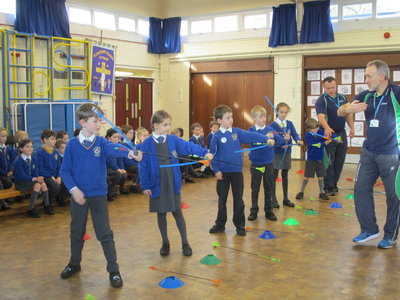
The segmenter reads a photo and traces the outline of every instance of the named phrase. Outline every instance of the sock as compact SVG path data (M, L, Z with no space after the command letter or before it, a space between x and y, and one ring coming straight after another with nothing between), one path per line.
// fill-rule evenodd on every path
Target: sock
M172 212L172 213L174 217L181 236L182 242L182 244L188 244L185 219L184 218L181 210L180 210Z
M320 187L320 193L324 193L324 184L323 179L318 179L319 189Z
M288 174L289 170L285 169L281 171L282 177L282 183L284 199L288 199Z
M34 191L32 191L31 196L29 201L29 205L28 210L30 210L34 209L36 200L38 196L39 193Z
M308 180L303 179L302 187L301 188L301 192L304 193L305 188L308 182Z
M157 217L158 225L162 238L163 242L163 244L169 243L169 241L167 233L167 224L166 213L157 213Z
M44 191L44 193L42 190L42 194L44 205L44 206L48 206L49 204L49 200L48 191Z

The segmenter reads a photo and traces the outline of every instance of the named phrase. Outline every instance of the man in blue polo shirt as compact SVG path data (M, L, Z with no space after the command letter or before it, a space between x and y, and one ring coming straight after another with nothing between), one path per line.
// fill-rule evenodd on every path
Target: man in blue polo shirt
M356 213L361 229L361 234L354 238L353 242L360 243L380 237L379 229L376 220L374 207L373 188L375 183L379 176L383 179L386 195L387 213L383 239L378 244L378 248L391 248L396 244L399 227L399 200L395 188L396 176L399 164L399 150L400 132L395 131L400 125L400 87L389 81L389 69L385 61L375 60L368 63L365 72L365 81L370 91L365 91L356 96L354 101L339 108L338 115L343 116L353 113L364 111L367 125L367 137L362 148L360 159L356 175L354 192Z
M329 163L324 180L324 189L326 194L333 197L337 191L338 193L337 183L340 177L343 167L347 150L347 137L345 129L345 125L346 119L350 129L350 137L354 137L354 124L353 115L351 114L345 117L338 116L337 111L339 107L347 103L346 97L344 95L337 93L337 86L335 78L331 76L327 76L323 81L324 92L317 100L315 104L316 111L319 123L324 130L324 135L327 137L331 137L334 133L337 137L341 137L341 143L335 142L329 143L326 147L326 151L329 157Z

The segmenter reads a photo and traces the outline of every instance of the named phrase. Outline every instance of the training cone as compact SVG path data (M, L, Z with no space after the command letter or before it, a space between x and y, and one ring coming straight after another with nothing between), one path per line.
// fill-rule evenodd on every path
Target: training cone
M342 205L341 204L337 202L333 202L329 207L334 208L342 208Z
M318 215L318 212L316 210L310 209L308 209L302 214L312 216Z
M200 260L200 263L207 265L217 265L221 263L221 260L212 254L208 254Z
M313 197L310 197L309 200L313 201L317 200Z
M295 219L293 218L289 218L283 222L284 225L293 226L299 225L299 222Z
M272 231L267 230L266 230L258 236L259 238L264 239L273 239L277 237L271 232Z
M276 180L276 182L282 182L282 178L281 177L277 177Z
M86 300L96 300L96 299L92 294L88 294L86 297Z
M299 170L295 173L300 174L304 174L304 170Z
M168 289L173 289L182 287L184 284L180 279L174 276L169 276L162 280L159 284L160 287Z
M354 200L354 194L348 194L348 196L347 194L345 198L350 200Z
M353 179L351 178L346 178L347 181L353 181Z
M86 233L85 232L83 239L86 241L92 238L91 236Z
M186 209L190 207L187 203L183 202L182 201L181 207L182 209Z

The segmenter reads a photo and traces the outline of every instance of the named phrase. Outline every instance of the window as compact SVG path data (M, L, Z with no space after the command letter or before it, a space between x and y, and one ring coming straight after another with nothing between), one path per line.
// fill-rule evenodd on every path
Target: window
M130 32L134 32L135 30L135 20L130 18L120 17L118 19L118 29Z
M138 33L145 36L149 36L149 23L148 21L143 19L139 19L138 22Z
M238 16L236 15L234 16L226 16L218 17L214 18L214 31L217 32L222 32L237 31L238 29Z
M187 36L188 34L188 21L186 20L182 21L181 22L181 28L180 35L183 36Z
M191 24L191 33L193 34L204 33L208 33L212 31L212 20L202 20L200 21L192 21Z
M330 14L331 22L338 22L338 6L337 4L335 5L330 5Z
M400 17L400 3L399 1L387 0L377 0L377 18L396 17Z
M71 7L69 9L69 21L73 23L77 23L83 25L92 25L91 16L91 11L89 10L82 9Z
M372 3L366 3L362 4L358 4L350 5L343 6L343 18L344 20L353 19L367 18L372 17Z
M94 15L94 26L100 28L112 30L116 30L115 17L115 15L109 13L97 12L95 10Z
M16 13L16 0L9 0L7 1L0 1L0 13L12 14L15 15Z
M244 16L244 27L245 29L249 29L266 28L267 26L267 15L265 14L260 14L256 15L250 15Z

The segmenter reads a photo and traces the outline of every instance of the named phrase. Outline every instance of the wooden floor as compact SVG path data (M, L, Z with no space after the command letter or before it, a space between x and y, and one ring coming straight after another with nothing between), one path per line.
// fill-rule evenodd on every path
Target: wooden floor
M329 203L308 199L312 197L318 199L317 179L310 182L305 192L306 200L296 201L297 205L318 210L320 214L316 216L303 215L304 210L284 207L274 210L278 217L278 222L266 221L262 213L255 222L247 222L247 226L271 230L278 238L270 240L257 238L262 231L252 230L244 237L237 236L232 221L231 197L229 201L229 217L226 233L213 235L207 232L214 223L217 210L217 198L215 190L215 178L197 179L195 184L184 184L182 198L190 207L184 210L190 241L194 252L192 257L182 257L179 234L172 217L168 218L171 252L169 257L160 257L159 251L161 240L156 221L156 215L148 213L148 200L142 195L121 196L109 206L124 287L120 289L111 289L105 267L105 260L99 243L95 238L92 224L89 219L87 233L94 238L87 241L84 248L81 274L67 280L62 280L59 275L69 259L69 207L56 208L56 215L33 220L22 214L0 218L1 233L0 238L1 251L0 256L0 299L85 299L89 293L97 299L304 299L400 299L400 262L399 247L386 250L377 249L377 239L362 246L353 244L351 239L360 232L353 207L354 201L344 197L353 191L343 189L352 187L353 183L344 179L354 176L355 165L346 165L339 186L343 187L335 198ZM174 275L184 281L184 287L176 289L163 289L157 284L163 279L174 274L149 269L148 266L213 279L222 279L220 287L209 281ZM297 170L303 169L303 162L293 162L293 168L290 174L290 196L293 201L300 187L302 175L296 174ZM378 221L381 229L386 215L386 207L383 194L375 194ZM229 247L279 259L279 262L224 248L212 248L213 241ZM203 265L198 261L208 254L213 254L222 260L221 264L214 266ZM245 188L246 218L250 207L249 169L245 169ZM287 218L295 218L300 224L296 226L282 225ZM345 206L341 209L333 209L328 206L334 200ZM281 187L278 194L281 201ZM382 191L382 186L376 189Z

